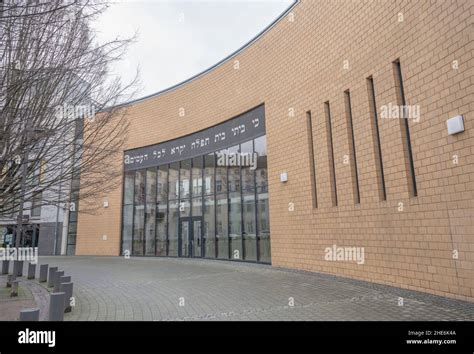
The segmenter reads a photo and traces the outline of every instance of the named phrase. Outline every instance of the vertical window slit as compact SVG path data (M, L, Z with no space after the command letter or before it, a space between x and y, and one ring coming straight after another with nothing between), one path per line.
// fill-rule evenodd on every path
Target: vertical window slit
M360 203L360 193L359 184L357 163L356 154L355 140L354 136L353 119L352 115L351 102L350 92L351 91L347 90L344 92L345 96L346 115L348 131L348 136L350 144L349 145L351 156L351 163L353 174L353 181L355 201L356 205Z
M373 76L367 78L367 82L371 120L373 139L375 147L376 161L376 167L377 175L379 182L379 194L381 200L387 200L384 172L383 159L381 147L380 135L377 110L375 90Z
M307 129L308 139L309 157L310 169L311 179L312 201L313 208L317 208L317 196L316 173L316 166L314 154L313 129L312 131L312 118L311 111L306 111Z
M328 151L328 157L330 168L329 168L331 184L331 193L333 207L338 205L337 194L336 176L335 169L334 151L333 146L332 128L330 107L329 100L323 105L325 106L326 126L326 131Z
M393 63L395 74L395 78L396 86L398 90L397 95L398 104L402 106L398 108L402 115L400 118L403 119L404 127L404 131L405 149L407 156L409 165L408 169L409 177L411 181L410 188L411 195L415 197L417 196L417 188L412 148L410 134L409 123L408 121L410 117L407 116L407 109L402 75L400 61L396 59Z

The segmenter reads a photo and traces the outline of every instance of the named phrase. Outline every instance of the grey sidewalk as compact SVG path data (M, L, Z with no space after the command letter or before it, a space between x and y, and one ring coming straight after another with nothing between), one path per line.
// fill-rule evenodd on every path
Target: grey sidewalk
M39 262L57 266L73 277L76 305L72 313L64 315L66 320L219 320L343 320L474 320L474 304L395 288L313 273L290 271L259 265L207 260L159 258L79 257L41 257ZM399 306L399 297L403 297L403 306Z

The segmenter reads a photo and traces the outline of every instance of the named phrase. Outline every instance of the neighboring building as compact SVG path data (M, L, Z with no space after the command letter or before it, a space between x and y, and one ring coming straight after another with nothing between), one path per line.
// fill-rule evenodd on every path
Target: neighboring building
M474 301L474 73L473 42L470 34L474 17L474 3L470 1L423 1L302 1L295 4L253 41L212 68L170 89L129 103L130 128L123 161L112 161L103 167L123 171L123 187L90 202L103 208L94 215L79 213L76 249L78 255L121 255L187 257L199 257L270 263L274 266L327 273ZM235 166L218 166L218 152L258 153L257 169ZM452 135L448 134L447 119L463 115L465 131ZM399 113L400 105L409 108Z

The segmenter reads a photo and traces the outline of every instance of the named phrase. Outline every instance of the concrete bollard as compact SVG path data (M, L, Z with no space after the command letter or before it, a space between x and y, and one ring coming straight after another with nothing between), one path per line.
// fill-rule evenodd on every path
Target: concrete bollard
M58 269L58 267L51 267L49 268L48 279L48 287L53 287L54 285L55 274Z
M6 286L7 288L11 288L12 284L12 282L16 280L16 276L13 274L9 274L7 277L7 281Z
M64 317L65 292L56 292L50 294L50 300L49 317L49 321L63 321Z
M2 273L0 274L4 275L8 274L9 268L9 261L7 260L3 260L2 263Z
M65 293L65 297L64 310L65 313L71 312L72 308L71 307L71 299L73 295L73 283L71 282L65 282L60 284L60 291Z
M27 279L35 279L36 268L36 264L29 263L28 266L28 270Z
M40 267L39 282L45 282L47 281L48 271L48 264L41 264Z
M66 283L71 282L71 276L64 276L64 275L60 277L60 282L59 280L60 285L62 283Z
M14 260L13 263L13 269L12 274L16 276L20 275L19 274L20 261L16 260Z
M17 297L18 295L18 287L19 281L17 280L15 280L11 282L11 288L10 297Z
M22 321L39 321L40 309L36 308L31 308L33 309L25 309L20 311L20 316L19 320Z
M24 276L23 275L23 271L24 261L17 261L19 262L18 275L20 277Z
M54 292L59 292L60 282L60 278L64 275L64 271L58 271L55 273L54 288Z

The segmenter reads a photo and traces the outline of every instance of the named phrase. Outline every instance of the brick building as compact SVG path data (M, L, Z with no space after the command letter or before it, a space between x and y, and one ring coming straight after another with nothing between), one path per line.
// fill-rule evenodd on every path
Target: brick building
M474 39L472 34L474 3L468 0L432 1L357 1L309 0L295 3L270 26L244 47L206 71L172 88L129 103L130 128L123 161L112 161L108 167L123 171L123 187L89 202L104 206L96 215L78 214L76 255L118 255L122 254L212 258L270 263L274 266L328 273L468 300L474 300L474 94ZM257 153L258 163L256 169L245 166L219 166L217 153ZM448 132L447 120L452 124L463 122L465 130Z

